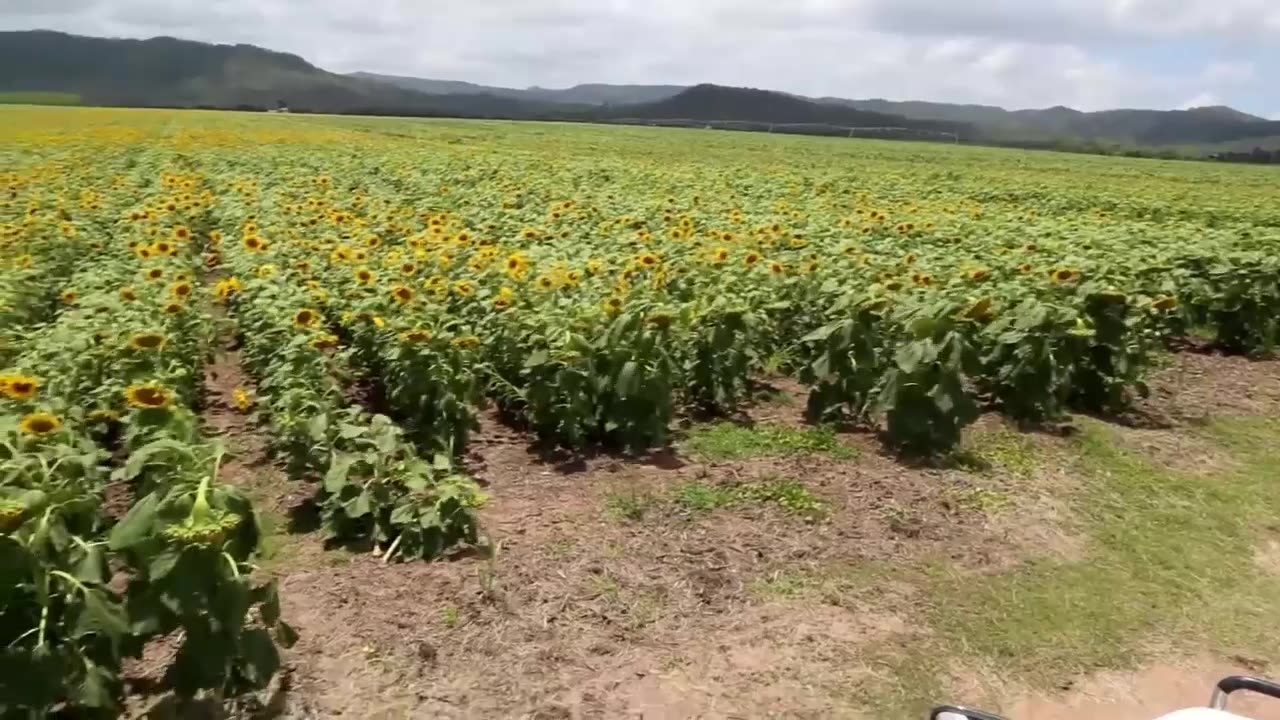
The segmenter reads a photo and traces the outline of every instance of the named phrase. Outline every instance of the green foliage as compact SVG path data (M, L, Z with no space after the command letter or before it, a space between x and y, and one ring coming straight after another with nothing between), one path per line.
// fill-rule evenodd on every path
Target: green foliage
M923 455L948 452L960 443L962 428L977 419L979 412L977 403L967 386L969 378L977 374L978 364L976 354L969 340L951 317L957 313L954 307L934 306L909 319L910 337L896 351L893 365L885 373L875 407L886 415L888 441L904 452Z
M81 105L81 99L79 95L74 93L58 92L23 91L10 91L8 92L0 92L0 104L61 105Z
M682 446L694 455L714 461L733 461L767 457L821 454L836 460L851 460L858 456L857 449L842 443L831 427L810 427L794 428L772 425L743 426L726 421L692 429Z
M786 513L811 522L825 518L830 510L828 504L811 493L803 483L789 478L769 478L762 480L730 485L715 485L697 481L682 484L674 490L671 500L676 506L688 512L703 513L726 508L750 506L776 506Z

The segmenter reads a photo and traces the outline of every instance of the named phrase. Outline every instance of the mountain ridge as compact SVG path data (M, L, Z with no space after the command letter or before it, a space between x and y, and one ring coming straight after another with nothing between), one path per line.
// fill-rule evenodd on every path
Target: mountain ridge
M1060 106L1042 109L1008 110L991 105L804 97L792 93L715 85L617 85L589 83L566 88L506 88L470 83L368 73L334 74L296 55L244 44L213 44L168 37L121 39L83 36L48 30L0 32L0 94L62 93L78 97L84 104L261 109L284 105L303 111L360 114L587 121L678 120L775 125L826 125L856 127L899 127L953 134L966 141L1044 147L1058 145L1163 146L1247 143L1250 138L1280 138L1280 121L1267 121L1225 106L1163 111L1126 109L1086 112Z

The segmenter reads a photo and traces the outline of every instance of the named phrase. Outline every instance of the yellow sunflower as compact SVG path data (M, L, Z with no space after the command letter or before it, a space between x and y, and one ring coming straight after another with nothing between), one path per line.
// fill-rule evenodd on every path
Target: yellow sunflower
M25 434L39 437L47 435L57 431L62 427L62 421L56 416L47 412L36 412L25 415L21 420L19 426L21 431Z
M753 251L747 253L743 261L746 266L755 266L761 259L761 257L759 253Z
M376 274L367 268L361 267L354 272L354 276L357 282L363 285L368 285L376 280Z
M472 335L467 336L461 336L454 339L450 342L453 346L463 349L473 349L479 347L482 343L479 337Z
M132 407L138 409L159 409L168 407L172 402L173 394L170 390L154 383L130 386L123 392L126 402Z
M92 425L97 425L110 424L119 420L120 416L117 411L110 409L100 409L91 410L86 416L86 421Z
M77 292L73 289L66 289L61 293L60 297L63 303L70 304L74 303L77 298Z
M1055 270L1051 271L1050 276L1051 281L1056 284L1063 284L1071 282L1079 278L1079 273L1073 269L1065 268L1060 268Z
M394 287L391 293L392 299L400 305L404 305L410 302L414 299L415 293L410 287L399 285Z
M233 390L232 399L235 406L242 413L247 413L253 406L254 402L252 396L245 388L238 386Z
M129 341L129 346L135 350L146 351L160 350L164 348L167 342L166 336L159 333L147 332L137 334L132 336Z
M969 306L963 314L963 318L978 322L984 322L988 321L992 318L993 314L992 310L993 302L991 298L984 298Z
M171 315L176 315L181 313L185 310L185 306L179 302L170 302L164 306L164 313Z
M148 281L154 281L160 279L164 276L164 272L163 268L153 267L146 272L145 277Z
M318 350L325 350L334 349L339 346L339 338L333 334L323 333L317 335L310 340L310 346Z
M169 291L172 297L179 301L185 301L192 293L194 288L191 282L181 281L175 283L170 287Z
M256 235L248 235L243 238L242 243L244 248L252 252L260 252L266 249L266 242Z
M24 375L5 375L0 377L0 394L14 400L25 401L34 398L38 393L41 383L37 378Z
M400 338L407 342L414 344L420 344L428 342L432 339L433 335L430 331L422 329L414 329L400 333Z
M295 312L292 322L295 327L302 328L310 328L315 326L320 320L320 316L318 312L309 308L304 308Z

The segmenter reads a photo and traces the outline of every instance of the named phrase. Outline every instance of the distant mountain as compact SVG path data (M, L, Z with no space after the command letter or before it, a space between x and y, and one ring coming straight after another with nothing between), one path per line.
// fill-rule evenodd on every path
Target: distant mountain
M41 30L0 33L0 92L10 96L75 98L92 105L267 108L282 103L296 110L364 114L570 120L623 120L749 121L780 124L806 123L861 127L891 127L953 132L968 141L1048 147L1089 143L1125 146L1186 146L1245 148L1280 137L1280 121L1269 121L1223 106L1174 111L1120 110L1087 113L1063 107L1010 111L994 106L831 98L811 99L783 92L707 85L692 86L586 84L564 89L491 87L471 83L360 73L344 75L327 72L297 56L248 45L218 45L164 37L142 40L95 38Z
M966 123L960 122L911 119L898 115L870 112L833 104L817 102L785 93L748 88L726 87L704 83L687 89L671 97L656 102L612 107L606 112L597 112L598 117L620 119L686 119L704 121L742 121L783 124L825 124L853 127L904 128L969 134L971 130Z
M141 40L93 38L48 31L0 32L0 91L54 91L76 93L86 104L151 105L275 106L279 101L325 111L358 106L411 105L419 100L402 89L328 73L311 65L300 57L247 45L214 45L164 37Z
M1147 110L1116 110L1084 112L1060 106L1036 110L1006 110L995 106L915 102L897 102L880 99L866 100L851 100L821 97L820 102L871 111L900 114L915 118L970 123L978 127L982 138L994 140L1036 140L1063 139L1148 145L1196 144L1227 142L1246 138L1273 135L1280 131L1279 124L1226 107L1218 106L1169 111Z
M598 105L643 103L657 101L674 95L685 89L685 86L665 85L631 85L581 84L567 89L552 89L536 87L521 89L480 85L461 81L439 80L361 72L355 72L351 77L382 82L418 92L434 94L485 94L531 101L572 105Z
M532 118L548 116L575 108L557 103L527 101L480 92L431 95L372 80L326 72L297 56L248 45L218 45L164 37L142 40L95 38L50 31L0 32L0 92L56 92L77 94L84 104L135 106L274 107L278 104L318 112Z

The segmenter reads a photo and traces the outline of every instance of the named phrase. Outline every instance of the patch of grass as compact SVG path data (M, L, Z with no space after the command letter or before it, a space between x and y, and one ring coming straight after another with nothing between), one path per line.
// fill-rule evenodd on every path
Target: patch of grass
M833 429L826 427L793 428L769 425L749 427L727 422L721 422L692 429L683 446L693 454L714 461L736 461L756 458L812 454L821 454L836 460L853 460L859 456L857 449L841 443Z
M737 498L734 490L726 486L716 485L699 481L692 481L676 487L671 500L679 507L693 513L706 513L733 505Z
M81 105L81 98L78 94L47 91L10 91L8 92L0 92L0 104L60 105Z
M609 491L606 496L606 511L617 520L636 521L642 520L658 505L658 498L650 492L642 490L629 489L620 491Z
M1280 605L1280 581L1264 577L1252 561L1258 527L1280 521L1280 495L1274 488L1277 466L1265 453L1280 439L1280 422L1216 422L1215 429L1248 465L1230 478L1204 478L1189 471L1169 473L1116 446L1109 427L1088 421L1077 443L1078 465L1088 480L1072 501L1092 541L1086 558L1075 562L1035 560L1002 575L980 577L939 569L928 583L928 597L943 599L924 611L935 633L931 654L970 657L994 664L1008 677L1046 688L1060 678L1099 669L1127 667L1139 660L1144 643L1155 637L1198 648L1207 639L1213 647L1247 650L1274 657L1280 646L1271 634L1259 631Z
M960 450L954 457L956 464L965 469L977 472L985 472L995 469L1001 470L1016 478L1028 477L1039 467L1039 460L1036 455L1036 449L1030 438L1023 434L1006 429L991 431L974 433L966 438Z
M826 517L829 509L827 503L811 493L800 481L787 478L771 478L763 480L735 485L716 485L698 481L694 481L677 486L670 500L680 508L691 513L705 513L725 508L747 506L775 506L788 514L810 521L815 521Z
M442 611L442 622L446 628L451 629L455 628L459 625L460 619L460 612L458 608L454 606L447 606Z
M829 567L817 569L797 569L789 567L772 572L749 583L747 589L750 594L763 601L788 600L809 597L816 597L829 604L841 607L862 601L888 578L902 579L903 568L876 562L868 562L850 566Z

